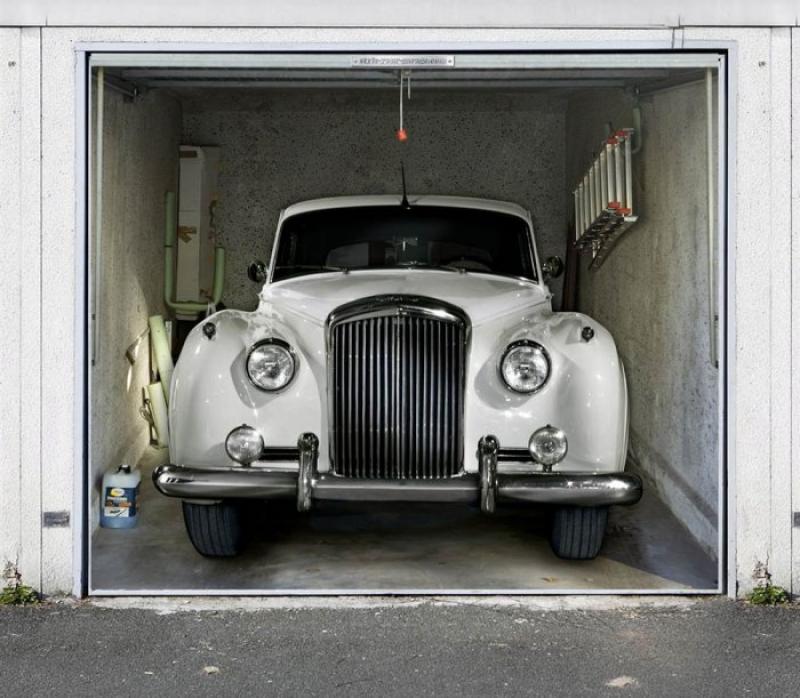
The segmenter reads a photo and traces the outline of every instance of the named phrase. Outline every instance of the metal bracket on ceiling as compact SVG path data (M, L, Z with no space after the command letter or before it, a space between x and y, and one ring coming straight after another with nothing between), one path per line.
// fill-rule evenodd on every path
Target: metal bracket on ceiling
M137 84L114 75L110 75L105 72L104 81L105 86L113 91L121 94L129 101L133 102L144 93L144 89Z

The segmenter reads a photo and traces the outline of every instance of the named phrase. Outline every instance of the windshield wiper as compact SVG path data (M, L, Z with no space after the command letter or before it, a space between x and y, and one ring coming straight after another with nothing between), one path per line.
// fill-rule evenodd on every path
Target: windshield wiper
M398 267L419 268L449 271L460 273L467 273L465 268L447 264L438 264L416 261L405 261L403 262L397 262L391 266Z
M300 264L291 264L287 265L276 265L276 269L288 269L309 270L313 270L337 272L347 273L351 270L347 267L324 265Z

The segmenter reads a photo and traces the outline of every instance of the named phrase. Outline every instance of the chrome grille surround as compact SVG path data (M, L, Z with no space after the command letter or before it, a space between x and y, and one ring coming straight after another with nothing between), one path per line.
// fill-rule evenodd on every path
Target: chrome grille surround
M461 309L436 299L406 295L382 295L371 297L341 306L332 312L327 322L328 398L330 430L329 452L332 474L360 479L440 479L463 474L464 393L470 337L470 320Z

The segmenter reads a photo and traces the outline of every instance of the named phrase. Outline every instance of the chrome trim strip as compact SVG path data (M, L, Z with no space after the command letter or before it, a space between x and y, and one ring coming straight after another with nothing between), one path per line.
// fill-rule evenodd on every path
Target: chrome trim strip
M498 484L497 465L499 444L496 437L489 435L480 439L478 449L480 465L480 507L482 512L488 514L495 513Z
M303 433L298 440L299 462L297 484L297 508L299 512L309 511L311 507L311 501L313 489L313 481L317 471L318 450L319 442L317 437L312 433Z
M588 474L553 473L533 473L516 475L497 474L497 499L548 505L590 506L629 505L638 502L642 494L642 482L638 476L628 473ZM166 496L200 500L298 498L298 474L243 467L204 469L164 464L154 471L153 480L157 489ZM344 501L449 502L475 503L479 501L481 485L478 475L468 475L438 480L363 480L320 474L311 477L308 489L310 502L314 500Z
M328 329L341 322L351 320L409 314L419 315L450 322L461 322L471 325L468 315L460 308L447 302L428 297L422 296L399 294L383 294L360 299L340 306L332 311L328 318Z
M314 500L375 502L380 501L409 502L446 502L475 503L477 491L475 477L464 476L435 480L378 480L346 478L324 474L318 477L313 486L313 496Z
M581 506L626 505L634 504L640 500L642 495L642 481L637 475L622 472L602 474L540 473L529 475L498 475L498 498L501 499L541 504Z
M289 472L271 472L261 468L255 469L246 467L208 468L199 468L171 465L162 465L155 469L152 478L157 490L167 496L188 499L235 499L240 498L257 499L294 498L297 492L297 474Z

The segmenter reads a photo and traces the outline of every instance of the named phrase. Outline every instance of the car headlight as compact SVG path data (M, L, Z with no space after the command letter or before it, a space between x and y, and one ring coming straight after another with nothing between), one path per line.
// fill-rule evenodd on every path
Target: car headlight
M285 388L291 381L295 374L296 364L294 355L289 345L281 340L277 339L267 339L256 343L249 351L246 362L246 371L250 380L257 388L267 391L276 391Z
M532 393L542 388L548 379L550 372L550 359L544 348L537 343L529 340L522 340L509 345L502 358L500 366L500 373L505 383L511 390L521 393Z
M225 448L226 452L231 459L241 464L248 465L260 458L264 449L264 442L263 438L259 432L251 426L245 424L232 430L228 435L225 442Z
M534 460L546 467L552 466L562 461L567 453L568 445L566 436L563 430L549 425L539 429L532 434L529 441L529 452Z

